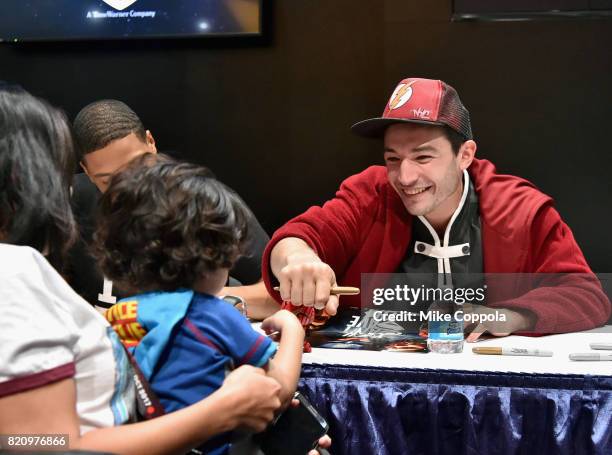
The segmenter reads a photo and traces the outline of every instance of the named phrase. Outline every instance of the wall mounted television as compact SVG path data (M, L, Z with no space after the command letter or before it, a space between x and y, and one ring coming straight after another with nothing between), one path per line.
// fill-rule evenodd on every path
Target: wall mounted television
M220 36L262 36L262 14L263 0L0 0L0 41L9 42L32 41L53 41L150 38L186 38Z

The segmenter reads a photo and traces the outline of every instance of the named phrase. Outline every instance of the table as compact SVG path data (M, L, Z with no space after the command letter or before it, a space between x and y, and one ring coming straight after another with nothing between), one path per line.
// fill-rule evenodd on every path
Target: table
M612 362L573 362L568 359L569 352L590 352L589 343L597 341L612 342L612 325L591 331L534 338L514 336L466 345L462 354L429 354L315 349L304 357L300 389L329 422L334 454L534 454L612 454ZM475 355L471 351L471 346L504 346L548 349L554 352L553 358Z

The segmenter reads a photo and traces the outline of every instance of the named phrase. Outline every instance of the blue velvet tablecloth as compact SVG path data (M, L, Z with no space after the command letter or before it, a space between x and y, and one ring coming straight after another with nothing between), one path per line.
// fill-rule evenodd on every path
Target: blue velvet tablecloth
M333 442L332 455L351 454L383 455L440 454L464 455L484 454L612 454L612 376L553 375L393 368L378 368L359 366L304 364L299 388L328 421Z

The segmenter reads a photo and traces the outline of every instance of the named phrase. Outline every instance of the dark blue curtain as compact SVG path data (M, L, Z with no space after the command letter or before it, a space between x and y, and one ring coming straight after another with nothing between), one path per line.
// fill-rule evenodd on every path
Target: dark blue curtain
M369 455L450 454L454 455L495 454L612 454L612 377L568 375L551 375L364 367L335 365L304 365L299 388L328 421L333 442L331 454Z

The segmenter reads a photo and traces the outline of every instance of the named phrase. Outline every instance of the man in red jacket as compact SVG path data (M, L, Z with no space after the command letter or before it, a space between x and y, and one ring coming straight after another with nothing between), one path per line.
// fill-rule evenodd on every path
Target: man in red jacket
M353 125L352 130L362 136L383 138L385 167L373 166L345 180L334 198L321 207L314 207L290 221L274 234L264 253L263 272L267 288L277 299L290 300L295 305L315 306L335 315L339 303L338 298L330 295L330 288L337 284L359 286L362 273L435 274L449 278L452 286L453 277L483 274L556 274L554 285L536 287L521 295L500 292L478 311L504 313L506 322L502 324L484 323L477 327L467 339L474 342L486 330L497 336L519 331L557 333L588 329L604 324L610 315L610 303L592 273L570 230L553 207L553 200L522 178L498 174L491 162L474 158L477 146L472 136L469 114L454 89L442 81L410 78L401 81L393 92L381 117L366 120ZM343 297L342 305L360 306L358 297ZM280 284L280 293L273 291L273 280Z

